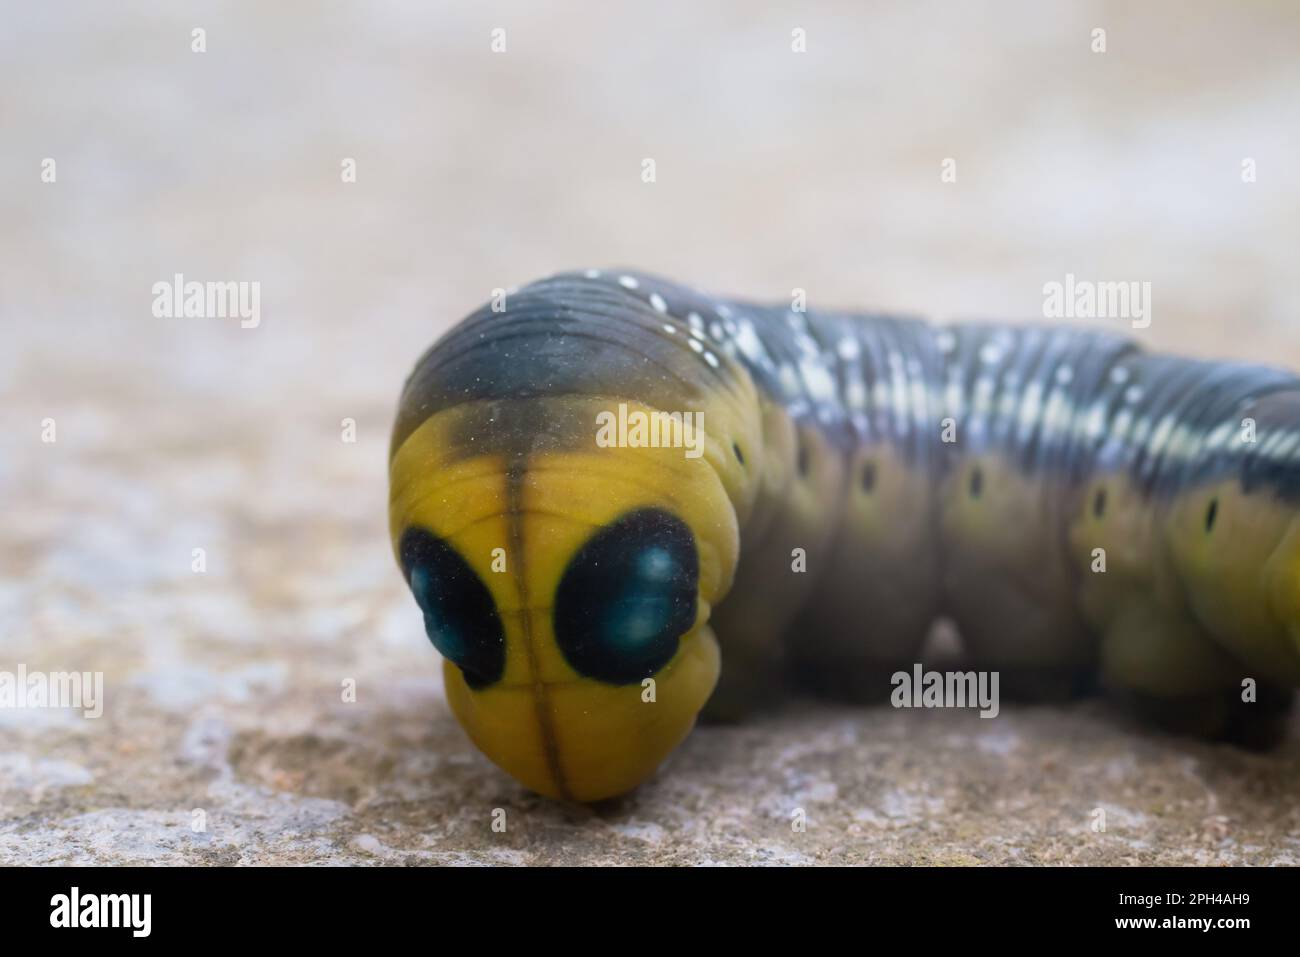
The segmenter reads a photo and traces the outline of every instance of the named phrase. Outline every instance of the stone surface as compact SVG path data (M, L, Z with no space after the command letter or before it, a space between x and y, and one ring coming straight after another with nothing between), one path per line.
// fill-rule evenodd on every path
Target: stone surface
M0 212L0 669L103 671L105 714L0 710L0 862L141 863L1248 863L1300 863L1300 728L1278 753L1253 755L1150 733L1100 700L1059 708L1004 707L999 718L795 702L742 726L701 728L652 782L628 798L595 808L564 807L527 794L476 754L448 714L434 657L393 562L385 525L386 436L402 377L433 337L500 287L573 266L626 263L727 292L780 299L802 286L813 303L907 309L935 316L1038 316L1042 285L1065 274L1153 282L1155 310L1148 345L1300 365L1294 268L1300 185L1289 173L1300 150L1295 98L1300 18L1287 4L1264 5L1249 18L1212 3L960 6L942 15L901 2L856 15L840 4L790 15L736 4L668 4L647 19L634 6L561 15L522 5L338 7L295 13L246 4L206 8L202 17L143 4L25 6L0 32ZM261 323L153 317L151 286L180 272L190 278L261 282ZM489 53L489 29L507 27L509 53ZM809 53L788 53L792 27L808 29ZM1109 52L1090 54L1089 31L1108 28ZM1240 183L1241 158L1258 159L1259 183ZM958 158L958 183L939 183L939 162ZM208 29L208 53L189 52L193 26ZM358 183L339 182L342 158L357 158ZM658 183L639 181L644 156L658 159ZM57 184L39 182L43 157L57 159ZM343 419L356 420L357 442L342 442ZM56 421L57 442L41 442L44 419Z

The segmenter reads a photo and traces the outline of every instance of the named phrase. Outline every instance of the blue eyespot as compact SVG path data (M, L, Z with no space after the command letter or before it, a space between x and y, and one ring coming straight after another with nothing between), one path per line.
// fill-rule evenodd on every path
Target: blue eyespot
M661 509L642 509L626 515L597 532L573 557L557 589L554 622L557 642L567 662L582 675L613 684L635 683L659 671L676 653L680 637L694 625L697 610L699 566L694 536L683 521Z
M462 557L443 540L424 529L410 528L403 534L400 547L401 562L412 592L423 613L426 633L436 649L461 669L470 688L479 689L498 681L504 672L505 662L504 631L490 592Z

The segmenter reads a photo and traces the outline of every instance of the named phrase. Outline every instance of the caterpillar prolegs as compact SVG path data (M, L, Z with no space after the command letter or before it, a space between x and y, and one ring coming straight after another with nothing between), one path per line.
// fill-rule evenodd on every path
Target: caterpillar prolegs
M1276 732L1300 671L1300 379L1269 367L1154 356L1116 333L1033 324L933 326L917 319L765 306L710 297L645 274L588 270L535 282L479 309L441 338L418 362L402 394L391 447L390 526L396 553L443 663L449 705L478 747L526 786L547 795L591 801L628 791L649 775L689 732L703 707L731 716L763 703L787 676L839 696L886 699L894 670L911 668L935 619L954 620L972 667L999 673L1004 691L1055 697L1096 679L1167 723L1205 734L1259 740Z

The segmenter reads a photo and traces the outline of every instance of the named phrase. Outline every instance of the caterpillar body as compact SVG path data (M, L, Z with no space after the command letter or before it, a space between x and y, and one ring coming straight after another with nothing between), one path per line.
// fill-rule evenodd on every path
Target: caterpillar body
M1158 356L1109 331L980 323L939 327L911 318L776 307L711 297L642 273L588 270L537 281L470 315L425 353L404 385L390 453L390 525L396 556L440 653L450 707L478 747L531 790L586 802L627 792L650 774L690 731L701 709L733 717L766 701L791 676L819 691L853 699L887 698L894 671L911 669L935 620L952 619L972 667L998 672L1005 693L1058 698L1096 681L1171 727L1258 744L1278 735L1300 668L1300 378L1265 366Z

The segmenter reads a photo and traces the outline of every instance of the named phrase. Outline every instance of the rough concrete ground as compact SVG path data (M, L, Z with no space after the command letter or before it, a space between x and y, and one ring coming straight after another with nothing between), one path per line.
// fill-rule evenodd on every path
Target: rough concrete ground
M439 331L501 287L570 266L628 263L726 292L782 299L800 285L814 302L905 309L936 316L1036 316L1043 283L1065 275L1153 281L1155 311L1145 344L1300 365L1294 273L1300 186L1285 174L1300 149L1294 102L1300 20L1288 4L1253 4L1248 16L1212 3L915 6L774 8L689 3L547 14L519 5L305 7L215 3L192 13L128 4L23 9L0 34L0 502L0 669L104 671L104 717L0 709L0 862L429 863L1296 863L1300 853L1300 727L1279 753L1255 755L1153 734L1099 700L1060 708L1004 707L999 718L795 702L746 726L700 728L655 779L628 799L593 809L560 806L526 794L472 750L448 713L431 651L392 560L385 529L385 442L402 376ZM154 318L151 285L180 271L190 278L262 282L261 324ZM490 28L508 28L509 53L488 52ZM787 38L802 24L809 53L792 59ZM1089 31L1107 26L1109 52L1088 52ZM190 53L190 29L208 28L209 52ZM940 160L957 157L958 183L939 183ZM340 183L340 158L357 158L358 183ZM639 181L643 157L658 158L658 183ZM1244 156L1258 159L1259 182L1239 181ZM58 160L58 183L39 182L44 157ZM356 420L357 442L341 441L343 419ZM57 442L41 442L44 419L56 421Z
M594 810L560 806L524 792L473 750L447 709L436 664L384 538L382 433L350 446L293 414L233 415L210 408L197 435L189 406L147 400L151 386L106 378L87 365L54 446L9 447L30 466L11 490L27 504L6 517L1 609L7 657L32 669L104 671L105 715L90 721L71 711L0 711L0 860L25 862L688 863L789 862L996 863L1298 863L1300 854L1300 727L1280 752L1262 756L1151 733L1100 700L1060 708L1004 706L998 718L983 721L971 713L838 707L799 701L744 726L700 728L655 780L627 799ZM21 420L39 421L38 384L19 377L29 388L8 397ZM207 549L207 572L191 572L191 548ZM1106 809L1106 832L1091 831L1096 808ZM506 833L491 829L496 808L506 810ZM194 809L205 812L206 831L191 831ZM342 700L346 680L355 680L356 702ZM798 808L806 812L806 831L791 828ZM378 409L362 409L361 422L381 421ZM121 449L124 433L148 437Z

